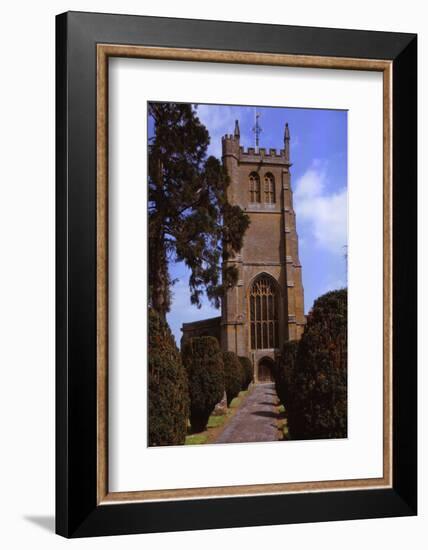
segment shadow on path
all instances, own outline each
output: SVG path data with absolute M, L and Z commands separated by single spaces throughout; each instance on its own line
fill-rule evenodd
M 276 412 L 265 411 L 261 410 L 263 411 L 257 411 L 250 413 L 253 415 L 259 416 L 267 418 L 273 418 L 278 419 L 279 417 L 278 413 Z
M 276 422 L 272 423 L 272 419 L 279 419 L 279 415 L 276 408 L 277 398 L 273 383 L 256 385 L 237 412 L 230 421 L 214 443 L 262 442 L 269 441 L 277 441 L 279 433 Z

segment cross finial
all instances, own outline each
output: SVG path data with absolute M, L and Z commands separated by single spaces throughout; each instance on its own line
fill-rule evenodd
M 257 109 L 255 109 L 255 124 L 252 130 L 254 130 L 253 131 L 255 135 L 255 143 L 256 151 L 258 151 L 259 143 L 259 138 L 260 134 L 262 131 L 262 129 L 259 123 L 260 113 L 257 112 Z

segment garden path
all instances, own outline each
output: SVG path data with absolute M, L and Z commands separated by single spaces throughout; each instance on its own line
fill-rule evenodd
M 278 431 L 277 422 L 279 415 L 276 406 L 278 402 L 274 384 L 270 383 L 260 384 L 255 386 L 237 412 L 226 426 L 214 443 L 262 442 L 278 440 Z

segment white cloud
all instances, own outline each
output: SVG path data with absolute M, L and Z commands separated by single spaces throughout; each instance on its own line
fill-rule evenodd
M 294 195 L 294 205 L 298 222 L 308 224 L 313 237 L 318 245 L 334 253 L 343 255 L 344 247 L 347 243 L 347 191 L 345 186 L 336 193 L 327 194 L 326 190 L 328 186 L 327 173 L 327 163 L 315 159 L 310 168 L 297 180 Z
M 322 195 L 324 185 L 325 173 L 316 169 L 317 163 L 315 160 L 312 167 L 304 173 L 304 175 L 297 181 L 296 188 L 294 195 L 295 200 L 302 201 L 308 200 L 316 197 Z

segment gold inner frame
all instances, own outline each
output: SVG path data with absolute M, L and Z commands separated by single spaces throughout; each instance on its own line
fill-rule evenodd
M 151 501 L 156 500 L 220 497 L 322 491 L 383 488 L 392 486 L 392 266 L 392 61 L 294 55 L 156 47 L 98 44 L 97 49 L 97 363 L 97 504 L 102 505 L 111 503 Z M 366 479 L 284 483 L 160 490 L 147 490 L 124 492 L 109 492 L 108 485 L 108 61 L 109 57 L 125 57 L 168 60 L 173 60 L 317 68 L 374 71 L 383 72 L 383 477 Z

